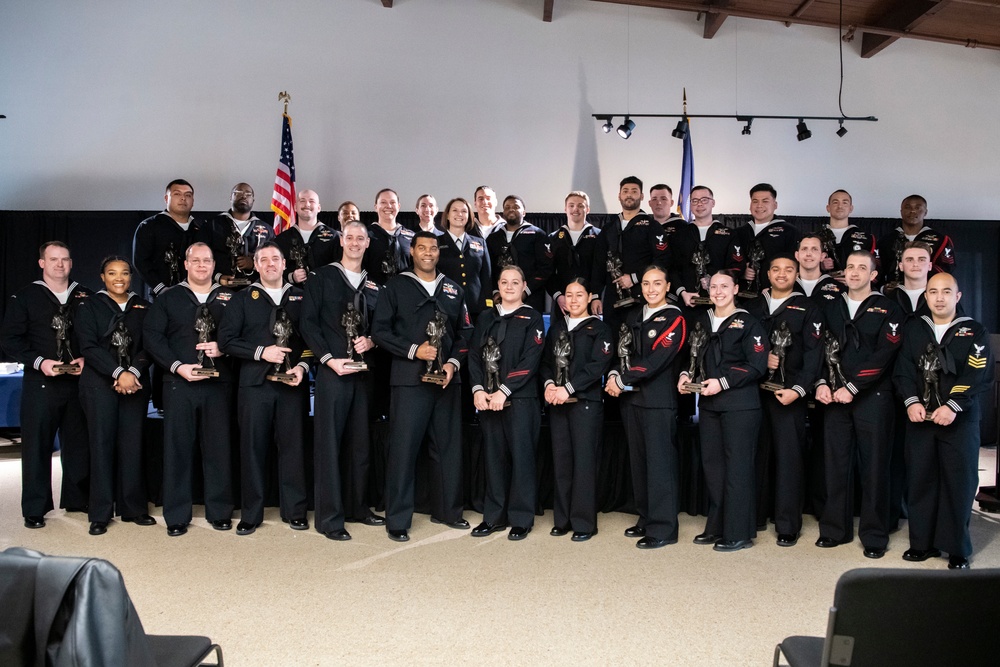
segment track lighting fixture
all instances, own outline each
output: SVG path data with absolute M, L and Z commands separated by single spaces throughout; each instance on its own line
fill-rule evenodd
M 848 131 L 844 126 L 844 120 L 839 120 L 840 126 L 836 133 L 841 138 L 846 135 Z
M 803 118 L 799 118 L 799 122 L 796 126 L 797 132 L 797 137 L 798 141 L 803 141 L 812 137 L 812 132 L 808 128 Z
M 745 120 L 746 124 L 742 130 L 741 134 L 747 136 L 751 135 L 751 127 L 754 119 L 751 116 L 750 118 L 740 119 L 738 120 Z
M 626 116 L 624 121 L 617 129 L 617 133 L 624 139 L 628 139 L 635 127 L 635 123 L 630 118 Z
M 607 134 L 614 130 L 614 126 L 611 117 L 607 117 L 606 121 L 602 127 L 604 133 Z
M 678 139 L 684 139 L 688 131 L 688 122 L 686 118 L 682 118 L 678 122 L 676 127 L 672 132 L 672 136 Z

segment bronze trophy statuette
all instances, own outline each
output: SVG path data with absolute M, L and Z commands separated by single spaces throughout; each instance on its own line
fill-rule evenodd
M 72 323 L 69 304 L 62 304 L 53 316 L 50 327 L 55 331 L 56 345 L 56 363 L 53 367 L 53 372 L 58 375 L 65 374 L 78 374 L 81 369 L 79 365 L 71 362 L 74 358 L 70 348 L 69 334 L 72 327 Z
M 843 267 L 839 266 L 839 259 L 837 253 L 835 234 L 830 227 L 825 226 L 820 229 L 819 234 L 821 241 L 821 246 L 822 252 L 826 254 L 828 258 L 833 261 L 833 268 L 830 273 L 831 276 L 843 276 Z
M 116 354 L 119 367 L 127 370 L 131 364 L 129 349 L 132 342 L 132 338 L 130 333 L 123 321 L 119 320 L 112 332 L 110 343 L 112 349 Z
M 198 343 L 206 343 L 211 341 L 211 335 L 214 331 L 216 327 L 213 315 L 206 304 L 201 304 L 197 311 L 194 326 L 195 331 L 198 333 Z M 198 366 L 192 370 L 192 375 L 203 377 L 219 377 L 219 372 L 211 357 L 207 357 L 204 350 L 198 350 Z
M 239 259 L 245 255 L 246 247 L 245 240 L 238 230 L 234 228 L 227 238 L 226 243 L 230 253 L 232 278 L 228 279 L 228 287 L 245 287 L 252 283 L 245 273 L 239 266 Z
M 697 295 L 691 301 L 692 305 L 711 305 L 712 301 L 704 292 L 703 284 L 708 276 L 707 269 L 710 261 L 710 257 L 704 243 L 700 243 L 697 249 L 692 256 L 691 262 L 695 267 L 697 278 Z
M 614 305 L 615 308 L 622 308 L 631 306 L 639 302 L 638 300 L 626 292 L 617 281 L 620 278 L 624 275 L 622 267 L 623 263 L 621 258 L 617 252 L 613 250 L 609 250 L 606 266 L 610 277 L 614 284 L 617 292 L 618 298 Z
M 634 338 L 631 328 L 624 322 L 620 326 L 617 353 L 620 360 L 619 373 L 623 376 L 631 367 L 631 355 L 633 350 Z M 622 381 L 623 387 L 622 392 L 638 392 L 639 389 L 630 385 L 624 385 L 624 381 Z
M 170 278 L 169 286 L 175 285 L 180 282 L 180 257 L 173 243 L 170 243 L 164 252 L 163 261 L 167 266 Z
M 564 387 L 569 381 L 569 364 L 573 354 L 572 341 L 567 331 L 562 331 L 557 338 L 554 348 L 555 367 L 556 369 L 554 381 L 555 386 Z M 564 403 L 574 403 L 578 402 L 577 397 L 569 396 Z
M 353 303 L 348 303 L 346 309 L 341 318 L 341 324 L 344 328 L 347 340 L 347 349 L 348 361 L 343 365 L 346 369 L 358 371 L 368 371 L 368 365 L 355 350 L 354 345 L 354 341 L 359 335 L 362 322 L 362 317 L 360 312 L 356 308 Z
M 485 386 L 487 393 L 492 394 L 499 390 L 501 384 L 500 377 L 499 364 L 501 353 L 499 346 L 492 336 L 488 336 L 482 350 L 482 357 L 486 375 Z M 508 400 L 504 402 L 504 407 L 508 407 L 512 404 Z
M 743 299 L 753 299 L 759 296 L 760 292 L 761 276 L 761 264 L 766 254 L 758 240 L 754 240 L 751 249 L 749 260 L 749 268 L 754 269 L 755 275 L 745 290 L 739 292 L 737 296 Z
M 924 421 L 934 421 L 932 416 L 935 410 L 944 404 L 940 392 L 940 373 L 942 369 L 942 364 L 934 344 L 928 343 L 925 352 L 918 358 L 918 365 L 923 377 L 923 394 L 920 400 L 925 409 L 925 416 Z
M 705 376 L 704 362 L 705 348 L 708 341 L 708 334 L 700 322 L 696 322 L 688 341 L 690 353 L 690 360 L 687 372 L 689 380 L 683 386 L 686 391 L 693 393 L 701 393 L 704 386 Z
M 289 252 L 289 258 L 294 265 L 296 269 L 306 270 L 307 266 L 306 259 L 308 252 L 307 246 L 302 243 L 294 243 Z
M 775 392 L 786 388 L 785 362 L 788 348 L 792 346 L 792 335 L 786 322 L 782 321 L 780 325 L 773 331 L 770 339 L 772 346 L 772 352 L 779 360 L 777 369 L 771 369 L 765 382 L 761 383 L 760 387 L 766 391 Z M 776 380 L 780 376 L 780 381 Z
M 839 341 L 829 329 L 824 335 L 823 345 L 824 359 L 827 369 L 827 381 L 830 387 L 831 393 L 842 387 L 846 387 L 847 381 L 842 371 L 840 359 L 840 354 L 841 346 Z
M 275 345 L 279 347 L 288 347 L 293 334 L 293 327 L 291 322 L 286 313 L 283 309 L 279 309 L 275 321 L 272 332 L 275 337 Z M 285 358 L 282 362 L 274 364 L 274 371 L 266 376 L 266 380 L 278 382 L 290 382 L 295 380 L 296 376 L 290 372 L 292 367 L 286 353 Z
M 427 343 L 437 350 L 435 358 L 427 361 L 426 371 L 421 377 L 421 381 L 440 385 L 444 385 L 447 381 L 447 375 L 443 368 L 443 359 L 442 344 L 446 323 L 444 314 L 436 309 L 434 317 L 428 323 L 425 331 L 428 337 Z

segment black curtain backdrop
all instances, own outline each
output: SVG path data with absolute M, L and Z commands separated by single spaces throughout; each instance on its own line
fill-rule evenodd
M 0 319 L 4 315 L 7 298 L 22 286 L 41 277 L 37 262 L 39 245 L 50 240 L 61 240 L 71 247 L 74 262 L 73 279 L 94 289 L 100 289 L 99 269 L 101 261 L 109 254 L 118 254 L 130 259 L 133 233 L 139 222 L 155 212 L 148 211 L 0 211 L 0 238 L 3 264 L 0 273 L 0 293 L 3 297 L 0 307 Z M 951 236 L 956 248 L 956 276 L 963 294 L 962 302 L 966 313 L 996 333 L 1000 319 L 1000 301 L 997 297 L 1000 248 L 1000 221 L 929 220 L 926 224 Z M 853 222 L 880 238 L 894 229 L 900 222 L 895 218 L 852 218 Z M 529 221 L 548 232 L 553 231 L 566 221 L 562 213 L 531 213 L 526 216 Z M 785 216 L 786 220 L 804 231 L 816 231 L 829 220 L 825 217 Z M 716 215 L 727 226 L 735 227 L 748 221 L 749 215 Z M 401 224 L 416 229 L 417 215 L 411 212 L 401 212 L 398 219 Z M 616 220 L 618 215 L 592 214 L 588 219 L 597 226 Z M 319 216 L 321 221 L 335 228 L 339 227 L 335 211 L 323 211 Z M 194 212 L 196 217 L 209 220 L 218 212 Z M 374 212 L 363 212 L 362 219 L 365 223 L 377 220 Z M 262 220 L 271 221 L 274 215 L 269 211 L 256 213 Z M 132 289 L 139 292 L 142 285 L 137 279 Z

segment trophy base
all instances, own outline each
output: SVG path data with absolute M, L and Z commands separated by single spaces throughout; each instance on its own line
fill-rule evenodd
M 622 393 L 640 393 L 640 388 L 631 385 L 627 385 L 622 388 Z
M 216 368 L 208 367 L 198 367 L 192 370 L 192 375 L 199 377 L 219 377 L 220 373 Z
M 422 375 L 421 380 L 428 383 L 440 385 L 444 385 L 448 379 L 446 374 L 442 371 L 436 372 L 429 372 Z
M 251 280 L 244 278 L 232 278 L 227 281 L 227 287 L 245 287 L 251 285 Z
M 564 404 L 578 403 L 578 399 L 574 397 L 568 397 L 563 403 Z
M 890 281 L 885 284 L 883 288 L 883 292 L 897 290 L 901 284 L 897 281 Z
M 268 381 L 279 382 L 288 382 L 296 380 L 296 375 L 291 373 L 283 372 L 277 372 L 275 373 L 269 374 L 265 377 Z
M 713 303 L 709 297 L 705 296 L 696 296 L 691 301 L 692 306 L 696 305 L 700 306 L 707 305 L 712 305 Z
M 344 363 L 344 368 L 348 370 L 357 371 L 368 371 L 368 364 L 363 361 L 353 361 Z
M 628 297 L 617 300 L 614 304 L 614 308 L 626 308 L 634 305 L 640 302 L 639 300 L 633 297 Z
M 758 386 L 763 390 L 768 391 L 773 393 L 786 388 L 782 384 L 775 382 L 764 382 Z
M 65 374 L 78 374 L 82 368 L 79 365 L 70 363 L 65 363 L 61 364 L 57 364 L 53 366 L 53 372 L 58 375 Z
M 690 383 L 690 382 L 683 385 L 685 390 L 691 393 L 696 393 L 700 394 L 704 387 L 704 383 Z
M 738 292 L 737 297 L 741 299 L 753 299 L 757 298 L 760 294 L 754 291 L 747 290 Z

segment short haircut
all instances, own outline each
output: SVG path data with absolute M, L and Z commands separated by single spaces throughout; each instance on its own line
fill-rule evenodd
M 183 179 L 175 179 L 168 183 L 165 189 L 165 192 L 169 192 L 173 186 L 178 185 L 186 186 L 191 188 L 192 192 L 194 191 L 193 186 L 187 181 Z
M 350 200 L 346 200 L 339 205 L 337 209 L 338 213 L 346 207 L 348 206 L 352 206 L 356 209 L 360 210 L 356 203 Z
M 911 194 L 903 199 L 902 202 L 906 203 L 906 201 L 915 199 L 920 201 L 927 208 L 927 203 L 926 199 L 922 196 L 918 194 Z
M 397 192 L 390 188 L 383 188 L 377 192 L 375 199 L 375 203 L 377 206 L 378 200 L 383 193 L 389 192 L 393 193 L 396 197 L 398 202 L 399 197 Z
M 128 259 L 118 255 L 109 255 L 103 259 L 100 268 L 100 274 L 103 274 L 110 263 L 117 262 L 122 262 L 126 264 L 130 272 L 133 270 L 132 266 Z
M 364 223 L 357 219 L 351 219 L 344 223 L 340 231 L 345 233 L 347 228 L 353 226 L 357 226 L 361 228 L 367 235 L 368 228 Z
M 797 259 L 791 254 L 787 253 L 780 253 L 772 257 L 768 264 L 768 268 L 770 268 L 776 260 L 781 259 L 787 260 L 792 262 L 797 272 L 799 269 L 799 263 Z
M 273 248 L 277 249 L 282 258 L 284 259 L 284 254 L 279 245 L 275 241 L 271 240 L 259 245 L 254 254 L 255 260 L 262 250 Z
M 752 187 L 749 192 L 751 199 L 755 193 L 760 192 L 766 192 L 770 193 L 773 198 L 777 199 L 777 192 L 771 184 L 767 183 L 759 183 Z
M 843 193 L 847 195 L 851 203 L 853 203 L 853 198 L 849 192 L 843 189 L 837 189 L 829 195 L 828 200 L 828 205 L 833 197 L 835 195 L 839 193 Z
M 803 240 L 810 239 L 815 239 L 819 242 L 821 250 L 823 246 L 823 239 L 818 232 L 806 232 L 800 237 L 797 245 L 797 249 L 801 249 L 801 244 Z
M 915 249 L 921 250 L 927 253 L 928 257 L 931 258 L 933 257 L 933 252 L 931 246 L 923 242 L 919 241 L 907 241 L 904 245 L 903 250 L 904 254 L 906 250 Z
M 650 192 L 657 190 L 661 190 L 665 189 L 673 196 L 672 188 L 668 185 L 663 183 L 658 184 L 654 185 L 650 188 Z
M 696 190 L 707 190 L 710 194 L 710 196 L 714 198 L 714 193 L 710 187 L 702 185 L 697 185 L 691 188 L 691 192 L 694 192 Z
M 494 193 L 492 194 L 496 195 L 496 190 L 488 185 L 480 185 L 475 189 L 473 198 L 474 200 L 480 191 L 484 191 L 488 190 Z
M 420 202 L 425 198 L 429 198 L 435 200 L 435 204 L 436 204 L 436 200 L 433 196 L 433 195 L 425 193 L 426 194 L 421 194 L 416 201 L 415 206 L 415 207 L 419 207 Z
M 42 244 L 39 249 L 39 259 L 44 259 L 45 251 L 50 247 L 56 247 L 66 249 L 69 253 L 69 248 L 64 242 L 57 240 L 53 240 Z
M 628 184 L 633 184 L 638 186 L 641 193 L 643 190 L 643 183 L 638 177 L 634 176 L 628 176 L 620 181 L 619 190 L 623 187 Z
M 192 249 L 199 247 L 206 247 L 211 253 L 211 248 L 208 244 L 204 242 L 199 241 L 191 244 L 188 247 L 185 251 L 185 260 L 190 256 Z M 213 262 L 214 260 L 214 252 L 213 254 Z
M 877 268 L 874 256 L 870 251 L 862 249 L 858 249 L 860 250 L 855 250 L 849 253 L 848 258 L 849 260 L 852 257 L 862 257 L 866 258 L 869 262 L 870 270 L 874 270 Z
M 504 206 L 508 201 L 512 200 L 516 200 L 521 204 L 522 208 L 525 207 L 523 199 L 519 196 L 511 194 L 505 197 L 503 201 Z
M 414 233 L 411 242 L 411 249 L 415 247 L 417 239 L 429 239 L 433 240 L 438 244 L 438 237 L 432 232 L 421 229 Z
M 450 200 L 444 208 L 440 218 L 439 227 L 444 231 L 450 231 L 450 224 L 448 217 L 453 206 L 460 203 L 465 205 L 468 213 L 468 218 L 464 227 L 465 232 L 470 232 L 474 230 L 476 226 L 476 222 L 473 215 L 473 208 L 465 198 L 458 197 Z
M 590 207 L 590 200 L 588 195 L 585 191 L 576 190 L 569 193 L 564 200 L 564 204 L 567 203 L 570 197 L 578 197 L 583 199 L 588 208 Z

